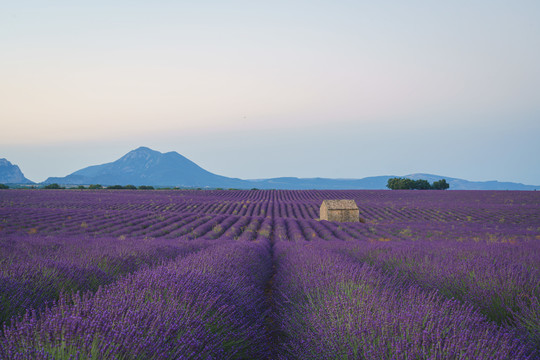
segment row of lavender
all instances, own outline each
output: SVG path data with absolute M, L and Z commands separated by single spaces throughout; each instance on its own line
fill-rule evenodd
M 473 241 L 453 242 L 418 241 L 410 242 L 349 244 L 334 243 L 328 248 L 335 253 L 344 255 L 359 263 L 366 264 L 387 274 L 391 274 L 404 283 L 411 283 L 427 291 L 436 290 L 441 297 L 453 299 L 472 306 L 493 323 L 517 329 L 532 344 L 536 344 L 540 350 L 540 243 L 528 241 L 494 242 L 479 242 Z
M 100 288 L 95 293 L 89 292 L 62 295 L 56 303 L 42 312 L 27 312 L 25 316 L 4 327 L 3 335 L 0 339 L 0 358 L 11 359 L 177 359 L 183 358 L 210 359 L 247 359 L 266 358 L 269 353 L 270 337 L 266 323 L 270 305 L 264 295 L 265 286 L 271 274 L 271 260 L 268 241 L 249 242 L 223 241 L 198 252 L 178 258 L 160 266 L 143 269 Z
M 125 275 L 143 269 L 152 267 L 199 250 L 210 245 L 205 241 L 190 242 L 157 240 L 127 239 L 120 241 L 115 238 L 91 238 L 20 236 L 0 237 L 0 323 L 8 324 L 12 318 L 22 314 L 28 309 L 42 309 L 58 299 L 63 294 L 90 291 L 96 291 L 99 287 L 113 282 Z
M 86 234 L 79 236 L 44 236 L 36 234 L 11 234 L 0 237 L 0 323 L 5 322 L 29 308 L 39 309 L 58 299 L 61 293 L 81 291 L 95 291 L 99 286 L 113 282 L 124 275 L 145 267 L 151 267 L 170 259 L 196 251 L 209 245 L 227 240 L 249 241 L 269 238 L 271 231 L 271 219 L 223 216 L 215 218 L 190 216 L 186 219 L 174 218 L 169 222 L 181 228 L 171 233 L 165 232 L 168 236 L 161 238 L 135 237 L 93 237 Z M 124 224 L 121 228 L 123 234 L 129 234 L 133 225 Z M 186 222 L 191 226 L 179 226 Z
M 257 358 L 266 356 L 272 344 L 279 343 L 279 351 L 272 358 L 319 358 L 346 357 L 391 358 L 534 358 L 535 344 L 539 344 L 538 269 L 540 262 L 538 240 L 539 223 L 526 214 L 524 222 L 501 222 L 496 216 L 482 222 L 468 220 L 451 222 L 415 221 L 378 224 L 341 224 L 276 217 L 256 217 L 134 210 L 101 211 L 98 202 L 86 205 L 95 210 L 63 208 L 60 202 L 53 206 L 6 206 L 0 232 L 0 264 L 7 283 L 24 274 L 25 286 L 31 290 L 2 304 L 16 304 L 17 299 L 36 298 L 34 303 L 11 308 L 9 316 L 21 313 L 27 308 L 38 308 L 6 327 L 0 344 L 1 358 L 89 358 L 135 358 L 138 353 L 143 358 L 186 357 Z M 144 300 L 132 298 L 129 306 L 142 306 L 145 310 L 129 324 L 119 321 L 133 315 L 127 307 L 114 312 L 110 301 L 121 301 L 119 286 L 132 278 L 161 279 L 143 275 L 174 266 L 175 274 L 182 278 L 186 258 L 197 264 L 196 278 L 206 275 L 203 283 L 209 282 L 213 286 L 183 284 L 175 297 L 186 291 L 198 299 L 206 299 L 209 291 L 218 298 L 227 298 L 211 279 L 238 282 L 232 273 L 221 277 L 223 262 L 252 247 L 258 249 L 261 273 L 244 273 L 246 268 L 236 268 L 235 276 L 262 276 L 251 285 L 243 282 L 258 299 L 257 311 L 240 310 L 231 319 L 233 325 L 216 325 L 211 315 L 203 316 L 190 335 L 203 340 L 186 347 L 184 335 L 178 335 L 177 324 L 148 314 L 154 306 L 168 316 L 169 308 L 148 294 L 161 291 L 151 285 Z M 348 305 L 327 319 L 315 310 L 327 309 L 327 299 L 332 305 L 336 275 L 357 304 L 372 301 L 368 308 Z M 146 320 L 165 325 L 165 343 L 157 341 Z M 536 197 L 514 208 L 516 219 L 533 208 Z M 368 278 L 384 284 L 369 296 L 363 292 Z M 390 300 L 412 293 L 405 309 Z M 430 335 L 440 329 L 447 329 L 430 339 L 418 339 L 420 328 Z M 267 282 L 273 259 L 277 271 L 271 288 Z M 374 310 L 378 297 L 389 305 L 381 313 Z M 241 340 L 244 328 L 255 329 L 249 340 Z M 432 304 L 432 308 L 413 308 L 416 300 Z M 41 290 L 50 286 L 57 290 L 40 299 Z M 222 258 L 208 258 L 217 244 Z M 331 336 L 337 327 L 336 321 L 345 326 L 338 333 L 339 340 Z M 416 345 L 407 347 L 398 337 L 416 341 Z M 130 331 L 104 324 L 110 320 L 113 324 L 122 323 Z M 244 348 L 244 341 L 250 347 L 263 349 L 259 354 Z M 372 319 L 378 326 L 366 327 L 363 319 Z M 318 336 L 312 336 L 312 324 L 326 325 L 316 329 Z M 422 322 L 413 319 L 412 313 L 425 315 Z M 188 313 L 204 314 L 199 308 L 190 307 Z M 206 309 L 211 314 L 222 311 L 212 305 Z M 117 289 L 114 298 L 107 297 L 108 289 Z M 304 334 L 305 343 L 297 344 L 298 334 Z M 340 346 L 332 347 L 324 342 L 328 338 Z M 102 312 L 112 315 L 97 323 Z M 467 326 L 456 327 L 457 319 L 462 319 Z M 125 201 L 125 193 L 117 192 L 118 200 Z M 251 320 L 238 320 L 247 311 Z M 76 269 L 64 277 L 64 268 Z M 272 257 L 271 243 L 275 244 L 276 256 Z M 273 306 L 269 306 L 269 294 L 273 294 Z M 44 304 L 56 303 L 43 312 Z M 94 254 L 85 263 L 85 253 Z M 145 292 L 141 279 L 138 291 Z M 325 258 L 333 266 L 324 267 Z M 24 214 L 36 215 L 26 220 Z
M 1 206 L 5 206 L 12 202 L 17 203 L 24 203 L 31 207 L 41 203 L 54 207 L 59 204 L 72 208 L 77 207 L 84 208 L 97 197 L 102 208 L 133 209 L 138 205 L 140 209 L 149 209 L 166 204 L 176 204 L 179 198 L 188 203 L 195 204 L 213 203 L 225 204 L 229 202 L 317 202 L 327 198 L 350 198 L 360 202 L 376 206 L 386 205 L 390 207 L 408 206 L 413 203 L 422 204 L 429 208 L 433 208 L 442 202 L 456 207 L 471 206 L 485 206 L 489 207 L 498 206 L 527 206 L 536 207 L 540 205 L 540 195 L 533 192 L 517 191 L 453 191 L 433 193 L 403 190 L 403 191 L 361 190 L 264 190 L 257 191 L 251 190 L 206 190 L 202 191 L 194 190 L 168 191 L 167 190 L 143 192 L 120 190 L 32 190 L 28 189 L 20 190 L 2 191 Z M 152 202 L 147 201 L 154 198 Z
M 498 242 L 484 254 L 478 243 L 459 243 L 447 250 L 438 242 L 423 252 L 417 253 L 428 241 L 410 250 L 402 244 L 331 241 L 276 242 L 273 247 L 270 238 L 260 235 L 253 241 L 221 240 L 157 266 L 143 268 L 93 292 L 61 294 L 59 300 L 42 312 L 31 311 L 4 328 L 0 346 L 0 357 L 9 359 L 38 358 L 238 358 L 325 359 L 331 358 L 422 359 L 534 359 L 540 356 L 538 345 L 538 246 L 528 245 L 524 248 L 512 248 Z M 478 278 L 462 277 L 462 272 L 474 272 Z M 517 260 L 523 261 L 523 269 L 515 268 Z M 491 259 L 499 265 L 485 268 Z M 275 273 L 270 283 L 273 264 Z M 499 282 L 489 281 L 500 277 Z
M 326 244 L 323 249 L 315 247 L 312 243 L 291 243 L 281 242 L 276 244 L 277 268 L 275 301 L 277 305 L 276 318 L 281 335 L 280 342 L 280 358 L 287 359 L 511 359 L 538 358 L 539 353 L 534 351 L 535 343 L 522 331 L 508 324 L 499 325 L 491 321 L 468 302 L 462 302 L 413 281 L 404 281 L 398 274 L 387 272 L 339 252 Z
M 71 190 L 7 190 L 0 193 L 0 208 L 9 211 L 16 209 L 26 209 L 31 213 L 30 209 L 64 209 L 67 215 L 71 209 L 74 214 L 79 210 L 99 211 L 102 213 L 124 211 L 132 212 L 171 213 L 190 213 L 269 217 L 288 217 L 298 219 L 317 219 L 321 200 L 331 198 L 345 198 L 354 199 L 360 207 L 361 216 L 369 222 L 420 221 L 436 221 L 449 222 L 458 221 L 481 222 L 495 222 L 524 225 L 540 222 L 540 216 L 537 210 L 540 206 L 540 193 L 530 192 L 459 191 L 435 193 L 414 191 L 240 191 L 158 191 L 140 192 L 124 190 L 83 191 Z
M 509 241 L 515 238 L 537 239 L 540 235 L 539 222 L 529 221 L 525 224 L 506 223 L 496 220 L 480 222 L 471 221 L 436 222 L 427 220 L 421 221 L 394 221 L 390 223 L 378 224 L 369 222 L 340 224 L 314 220 L 274 217 L 252 217 L 232 215 L 217 215 L 194 213 L 84 210 L 4 208 L 0 210 L 0 235 L 7 236 L 26 234 L 40 236 L 69 236 L 163 238 L 171 239 L 204 237 L 211 239 L 223 236 L 234 238 L 251 235 L 245 231 L 255 232 L 263 223 L 268 223 L 280 239 L 298 240 L 331 239 L 335 237 L 342 240 L 364 239 L 385 240 L 404 239 L 408 240 L 435 239 L 466 239 L 501 241 Z

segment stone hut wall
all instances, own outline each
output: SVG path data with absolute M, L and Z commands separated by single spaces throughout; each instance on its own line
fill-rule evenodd
M 344 210 L 334 210 L 330 209 L 332 210 L 328 210 L 327 220 L 329 221 L 344 222 L 359 222 L 359 210 L 348 209 Z

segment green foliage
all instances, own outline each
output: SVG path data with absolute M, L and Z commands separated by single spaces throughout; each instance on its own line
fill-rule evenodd
M 86 189 L 84 185 L 80 185 L 76 188 L 79 189 Z
M 436 190 L 445 190 L 449 188 L 450 186 L 446 181 L 445 179 L 441 179 L 443 180 L 436 181 L 433 183 L 432 188 Z
M 154 190 L 154 187 L 153 186 L 141 185 L 140 187 L 139 185 L 139 190 Z
M 60 186 L 60 185 L 56 183 L 51 183 L 53 184 L 49 184 L 45 186 L 44 185 L 44 189 L 63 189 L 65 188 Z
M 396 190 L 413 189 L 414 185 L 414 181 L 410 179 L 406 178 L 392 178 L 388 180 L 387 186 L 389 189 Z
M 432 189 L 430 184 L 427 180 L 419 179 L 420 180 L 415 180 L 413 184 L 413 189 L 426 190 Z
M 113 186 L 108 186 L 107 189 L 112 189 L 114 190 L 123 189 L 123 186 L 121 185 L 111 185 Z
M 4 184 L 0 184 L 0 189 L 9 189 L 9 186 Z
M 93 184 L 89 185 L 88 189 L 103 189 L 103 186 L 99 184 Z
M 387 188 L 394 190 L 414 189 L 419 190 L 428 190 L 432 189 L 437 190 L 444 190 L 449 188 L 449 185 L 444 178 L 443 180 L 435 181 L 432 185 L 426 180 L 422 179 L 414 180 L 406 178 L 390 178 L 387 184 Z
M 108 186 L 107 189 L 118 190 L 137 190 L 137 187 L 133 185 L 111 185 L 113 186 Z

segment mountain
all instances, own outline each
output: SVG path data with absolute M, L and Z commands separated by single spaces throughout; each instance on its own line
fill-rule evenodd
M 386 189 L 387 180 L 395 176 L 378 176 L 376 177 L 368 177 L 360 179 L 340 179 L 318 178 L 307 178 L 285 177 L 256 180 L 249 180 L 254 188 L 265 189 L 326 189 L 330 190 L 351 189 Z
M 200 167 L 193 162 L 176 152 L 162 153 L 143 146 L 128 153 L 114 162 L 87 167 L 64 177 L 49 177 L 44 184 L 55 183 L 66 185 L 87 185 L 91 184 L 112 185 L 141 185 L 213 188 L 268 189 L 386 189 L 387 179 L 398 176 L 391 175 L 368 177 L 360 179 L 299 178 L 293 177 L 284 177 L 267 179 L 247 180 L 226 177 L 214 174 Z M 445 178 L 453 190 L 533 190 L 540 187 L 507 182 L 490 181 L 486 182 L 473 182 L 461 179 L 429 174 L 412 174 L 403 176 L 414 179 L 425 179 L 431 182 Z
M 249 180 L 254 183 L 254 187 L 262 189 L 329 189 L 333 190 L 344 189 L 386 189 L 388 179 L 395 177 L 409 178 L 414 180 L 423 179 L 427 180 L 431 183 L 438 180 L 445 179 L 449 184 L 451 190 L 533 190 L 540 189 L 540 186 L 526 185 L 520 183 L 492 181 L 476 182 L 461 179 L 430 174 L 408 174 L 410 175 L 398 176 L 392 175 L 369 177 L 358 179 L 339 179 L 317 178 L 297 178 L 289 177 L 255 180 Z
M 139 147 L 113 162 L 84 168 L 64 177 L 50 177 L 43 183 L 76 184 L 126 185 L 130 184 L 138 186 L 143 185 L 192 187 L 245 187 L 245 181 L 216 175 L 203 169 L 193 162 L 176 152 L 163 153 L 144 147 Z
M 0 159 L 0 183 L 7 184 L 35 184 L 25 177 L 18 166 L 13 164 L 4 158 Z
M 445 178 L 450 185 L 450 189 L 455 190 L 533 190 L 540 189 L 540 186 L 526 185 L 520 183 L 492 181 L 470 181 L 462 179 L 429 174 L 410 174 L 403 177 L 414 179 L 413 180 L 423 179 L 427 180 L 431 183 Z

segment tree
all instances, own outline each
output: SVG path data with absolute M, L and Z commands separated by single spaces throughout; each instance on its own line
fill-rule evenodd
M 9 186 L 4 184 L 0 184 L 0 189 L 9 189 Z
M 132 185 L 126 185 L 122 188 L 124 189 L 131 190 L 136 190 L 137 188 L 136 186 Z
M 396 178 L 391 178 L 389 179 L 388 179 L 386 187 L 389 189 L 393 190 L 397 187 L 395 187 L 395 182 Z
M 93 184 L 89 185 L 88 189 L 103 189 L 103 186 L 99 184 Z
M 113 185 L 111 186 L 107 186 L 107 189 L 117 190 L 125 188 L 121 185 Z
M 142 185 L 138 187 L 140 188 L 138 189 L 143 190 L 154 190 L 154 187 L 152 186 Z
M 401 189 L 414 189 L 414 184 L 415 184 L 414 180 L 407 178 L 403 178 L 400 183 L 401 185 Z
M 394 190 L 398 190 L 413 189 L 415 184 L 414 180 L 413 180 L 406 178 L 392 178 L 388 180 L 387 187 L 390 189 Z
M 391 178 L 389 179 L 388 179 L 386 187 L 392 190 L 396 190 L 400 188 L 400 178 Z
M 449 189 L 450 185 L 447 183 L 445 179 L 441 179 L 443 180 L 436 181 L 433 183 L 432 188 L 436 190 L 444 190 Z
M 431 185 L 427 180 L 422 179 L 414 180 L 406 178 L 392 178 L 387 181 L 387 188 L 394 190 L 412 189 L 419 190 L 428 190 L 432 189 L 439 190 L 444 190 L 449 188 L 449 184 L 443 179 L 435 182 Z
M 44 185 L 44 189 L 64 189 L 64 187 L 62 187 L 58 184 L 56 183 L 53 183 L 49 184 L 45 186 Z
M 423 190 L 427 190 L 431 189 L 431 187 L 430 183 L 426 180 L 422 179 L 418 179 L 418 180 L 413 181 L 413 189 Z

